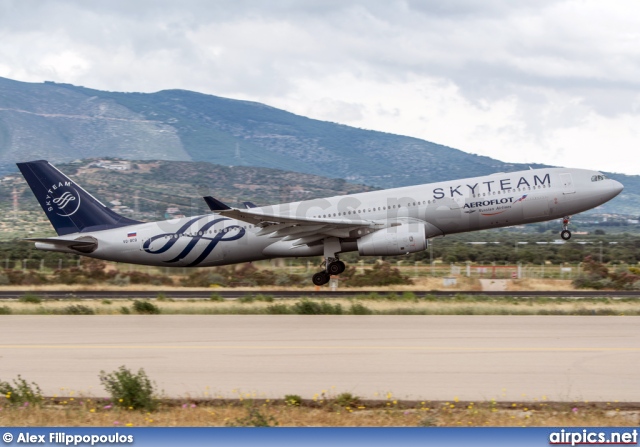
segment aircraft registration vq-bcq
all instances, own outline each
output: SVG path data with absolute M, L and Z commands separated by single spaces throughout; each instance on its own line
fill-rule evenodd
M 246 209 L 232 208 L 211 197 L 204 198 L 212 214 L 147 223 L 133 220 L 115 213 L 45 160 L 18 163 L 19 168 L 59 236 L 48 238 L 30 238 L 38 249 L 71 253 L 112 261 L 156 266 L 205 267 L 285 257 L 325 256 L 325 269 L 313 275 L 313 284 L 325 285 L 331 276 L 344 272 L 345 264 L 339 260 L 339 253 L 357 251 L 364 256 L 396 256 L 427 249 L 427 240 L 436 236 L 559 219 L 562 223 L 561 237 L 567 241 L 571 236 L 568 226 L 571 215 L 596 207 L 612 199 L 622 191 L 623 185 L 597 171 L 563 168 L 545 168 L 427 184 L 259 207 L 246 201 Z

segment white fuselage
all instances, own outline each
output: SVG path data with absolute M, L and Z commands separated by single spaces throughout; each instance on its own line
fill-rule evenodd
M 623 187 L 617 182 L 606 178 L 596 171 L 560 168 L 549 168 L 508 173 L 377 191 L 281 204 L 251 209 L 253 211 L 318 221 L 318 229 L 328 220 L 344 222 L 365 220 L 377 223 L 378 229 L 372 231 L 391 231 L 398 222 L 423 224 L 427 238 L 449 234 L 544 221 L 571 215 L 599 206 L 617 195 Z M 121 262 L 161 266 L 214 266 L 281 257 L 315 256 L 323 254 L 323 244 L 296 244 L 295 228 L 286 230 L 292 234 L 288 236 L 278 233 L 265 234 L 260 226 L 212 213 L 212 214 L 158 222 L 144 223 L 108 230 L 69 234 L 63 238 L 91 237 L 98 241 L 97 249 L 86 256 Z M 356 251 L 356 240 L 370 230 L 336 229 L 330 236 L 340 239 L 341 251 Z M 45 243 L 36 243 L 39 249 L 53 249 Z M 57 248 L 58 251 L 76 252 Z

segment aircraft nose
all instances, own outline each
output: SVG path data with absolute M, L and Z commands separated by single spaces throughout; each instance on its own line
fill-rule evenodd
M 608 188 L 606 196 L 610 198 L 607 200 L 609 200 L 617 196 L 624 188 L 624 186 L 619 182 L 615 180 L 610 180 L 610 184 Z
M 613 180 L 612 187 L 612 191 L 614 194 L 614 196 L 617 196 L 624 188 L 624 187 L 620 182 Z

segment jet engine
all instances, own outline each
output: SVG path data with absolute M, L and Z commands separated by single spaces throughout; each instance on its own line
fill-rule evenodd
M 360 255 L 367 256 L 387 256 L 402 255 L 425 250 L 427 246 L 426 230 L 424 224 L 420 223 L 410 223 L 379 230 L 364 236 L 357 240 L 357 245 Z

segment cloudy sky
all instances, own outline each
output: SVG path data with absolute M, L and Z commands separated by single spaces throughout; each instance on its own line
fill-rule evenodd
M 314 118 L 420 138 L 469 152 L 514 162 L 535 162 L 640 175 L 640 1 L 577 0 L 435 0 L 112 0 L 106 1 L 64 0 L 0 0 L 0 76 L 27 82 L 58 81 L 104 90 L 149 92 L 179 88 L 232 98 L 252 100 Z

